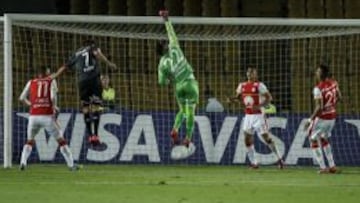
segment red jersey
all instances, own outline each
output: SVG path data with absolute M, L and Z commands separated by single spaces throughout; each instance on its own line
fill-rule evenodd
M 317 116 L 322 119 L 328 120 L 335 119 L 336 117 L 336 104 L 338 99 L 337 95 L 338 87 L 338 83 L 334 80 L 330 79 L 326 79 L 326 80 L 319 82 L 314 89 L 314 99 L 318 99 L 321 98 L 322 100 L 323 107 Z
M 54 114 L 54 111 L 52 99 L 54 92 L 52 92 L 54 89 L 53 85 L 53 81 L 54 80 L 49 77 L 45 77 L 47 78 L 37 78 L 29 81 L 24 89 L 22 94 L 21 94 L 20 98 L 24 98 L 28 94 L 29 96 L 29 100 L 31 104 L 30 109 L 30 115 L 50 115 Z
M 243 103 L 244 103 L 245 107 L 245 114 L 260 114 L 263 112 L 259 109 L 254 109 L 253 106 L 257 106 L 260 105 L 263 99 L 261 95 L 267 92 L 269 92 L 268 91 L 265 85 L 261 82 L 254 82 L 248 81 L 246 82 L 240 83 L 236 91 L 238 93 L 236 94 L 241 94 Z

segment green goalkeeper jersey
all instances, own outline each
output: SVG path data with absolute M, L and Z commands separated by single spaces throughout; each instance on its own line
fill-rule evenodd
M 158 81 L 160 85 L 166 85 L 170 83 L 176 85 L 188 79 L 195 79 L 193 72 L 193 70 L 191 66 L 186 59 L 180 47 L 175 33 L 170 21 L 166 21 L 165 24 L 169 40 L 169 49 L 168 53 L 161 57 L 158 67 Z

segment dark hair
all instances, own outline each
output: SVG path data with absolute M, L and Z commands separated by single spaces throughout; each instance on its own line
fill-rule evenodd
M 96 45 L 95 41 L 92 39 L 87 39 L 83 41 L 83 46 L 90 46 L 95 47 Z
M 48 70 L 48 67 L 43 65 L 41 66 L 37 69 L 37 73 L 39 74 L 46 75 Z
M 319 67 L 321 71 L 320 79 L 321 78 L 323 80 L 327 78 L 331 77 L 331 73 L 328 65 L 324 64 L 320 64 Z
M 165 48 L 166 44 L 166 41 L 162 40 L 160 41 L 158 41 L 156 45 L 156 52 L 159 56 L 163 56 L 161 55 L 165 54 L 166 46 Z

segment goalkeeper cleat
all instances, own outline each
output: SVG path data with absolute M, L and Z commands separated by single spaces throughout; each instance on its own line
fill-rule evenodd
M 190 143 L 192 142 L 187 138 L 186 138 L 184 139 L 182 144 L 186 147 L 188 148 Z
M 24 171 L 26 168 L 25 164 L 20 164 L 19 169 L 20 171 Z
M 283 160 L 281 159 L 279 159 L 277 163 L 278 165 L 279 170 L 280 169 L 284 169 L 284 165 L 285 165 Z
M 96 146 L 100 144 L 100 141 L 98 135 L 91 135 L 88 139 L 89 143 L 94 146 Z
M 180 143 L 178 136 L 178 132 L 176 130 L 172 130 L 170 134 L 171 138 L 171 142 L 173 146 L 175 145 L 179 145 Z

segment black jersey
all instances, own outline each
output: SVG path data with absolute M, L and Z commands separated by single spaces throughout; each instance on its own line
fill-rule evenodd
M 87 47 L 83 47 L 76 51 L 76 53 L 70 58 L 66 64 L 70 69 L 74 69 L 76 70 L 79 82 L 87 80 L 91 80 L 95 78 L 100 76 L 100 72 L 98 62 L 94 53 L 98 51 L 98 48 L 94 46 L 85 46 Z

